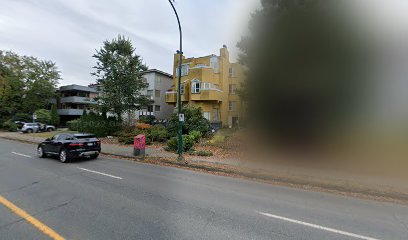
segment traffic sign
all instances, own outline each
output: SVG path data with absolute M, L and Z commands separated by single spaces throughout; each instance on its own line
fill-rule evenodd
M 185 120 L 185 118 L 184 114 L 179 114 L 179 120 L 180 122 L 184 122 Z

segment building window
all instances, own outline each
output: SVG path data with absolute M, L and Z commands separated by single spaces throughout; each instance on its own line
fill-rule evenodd
M 155 105 L 155 111 L 158 112 L 162 109 L 161 108 L 160 105 Z
M 219 61 L 218 57 L 215 56 L 211 57 L 210 62 L 211 69 L 212 67 L 215 73 L 219 73 Z
M 147 90 L 147 96 L 153 96 L 153 90 Z
M 213 112 L 213 122 L 218 122 L 219 120 L 219 116 L 218 118 L 219 114 L 219 110 L 218 109 L 214 109 Z
M 236 111 L 236 102 L 234 101 L 229 101 L 229 111 Z
M 188 64 L 184 64 L 182 65 L 181 76 L 187 76 L 189 72 L 189 66 Z M 179 70 L 179 66 L 177 66 L 176 75 L 178 77 Z
M 158 86 L 162 84 L 162 80 L 161 76 L 156 76 L 155 81 L 155 85 Z
M 236 94 L 236 84 L 230 84 L 229 87 L 229 94 Z
M 211 113 L 209 112 L 203 112 L 203 117 L 209 121 L 210 121 Z
M 184 94 L 184 83 L 181 83 L 180 86 L 180 94 Z
M 147 112 L 153 112 L 153 105 L 149 105 L 147 108 Z
M 181 94 L 184 94 L 185 88 L 184 83 L 181 83 L 180 87 L 181 89 L 180 90 Z
M 198 80 L 196 79 L 192 81 L 192 93 L 197 94 L 201 92 L 201 82 Z
M 232 67 L 230 67 L 229 70 L 229 76 L 231 77 L 235 77 L 235 69 Z
M 203 83 L 203 89 L 206 90 L 210 90 L 211 88 L 211 83 Z
M 213 88 L 219 90 L 219 85 L 217 84 L 212 85 L 215 87 Z
M 155 90 L 155 96 L 156 98 L 160 98 L 161 92 L 160 94 L 160 90 Z

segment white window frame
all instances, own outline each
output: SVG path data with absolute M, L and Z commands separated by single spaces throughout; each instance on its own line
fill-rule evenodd
M 205 82 L 204 82 L 202 86 L 202 90 L 210 90 L 211 88 L 211 83 Z
M 182 78 L 183 76 L 187 76 L 189 73 L 189 64 L 182 64 L 181 74 Z M 178 78 L 179 70 L 179 66 L 177 66 L 176 69 L 176 75 Z
M 210 59 L 210 65 L 212 69 L 213 67 L 214 73 L 219 73 L 220 69 L 219 58 L 216 56 L 212 56 Z
M 193 89 L 191 89 L 193 94 L 197 94 L 201 93 L 201 81 L 197 79 L 193 79 L 195 80 L 192 80 L 192 83 L 191 88 Z M 198 84 L 198 88 L 197 86 Z

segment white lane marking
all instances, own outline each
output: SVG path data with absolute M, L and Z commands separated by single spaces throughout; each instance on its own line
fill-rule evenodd
M 257 212 L 260 214 L 269 217 L 285 221 L 302 225 L 314 228 L 331 232 L 343 235 L 360 239 L 369 240 L 380 240 L 380 239 L 369 237 L 352 233 L 335 229 L 322 226 L 305 222 L 280 216 L 275 215 L 267 213 L 261 212 Z
M 89 172 L 102 175 L 105 176 L 106 176 L 117 179 L 124 179 L 120 177 L 119 177 L 104 173 L 100 172 L 99 172 L 92 170 L 87 169 L 78 167 L 78 169 Z
M 28 155 L 27 155 L 15 152 L 12 152 L 12 154 L 13 154 L 25 157 L 29 158 L 33 157 Z

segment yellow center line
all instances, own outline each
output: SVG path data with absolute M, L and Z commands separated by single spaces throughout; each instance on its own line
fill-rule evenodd
M 27 222 L 31 224 L 40 231 L 51 238 L 55 240 L 63 240 L 65 239 L 53 230 L 23 210 L 12 203 L 6 199 L 4 197 L 0 196 L 0 203 L 7 207 L 8 208 L 17 215 L 26 220 Z

